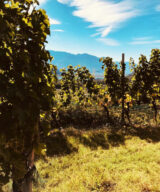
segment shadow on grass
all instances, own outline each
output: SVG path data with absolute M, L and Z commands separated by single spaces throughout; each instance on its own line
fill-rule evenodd
M 139 126 L 134 125 L 134 120 L 136 123 L 137 119 L 136 118 L 132 119 L 133 125 L 127 123 L 125 127 L 121 127 L 121 120 L 120 116 L 116 115 L 117 109 L 109 114 L 111 114 L 110 119 L 107 119 L 105 111 L 101 110 L 99 112 L 91 110 L 89 111 L 76 110 L 74 111 L 67 111 L 64 113 L 60 114 L 60 121 L 58 122 L 59 126 L 58 127 L 53 127 L 53 131 L 55 128 L 64 127 L 61 131 L 54 132 L 54 130 L 52 135 L 46 138 L 47 154 L 48 156 L 61 155 L 65 155 L 73 153 L 78 151 L 79 144 L 83 144 L 85 146 L 95 150 L 99 147 L 103 149 L 107 149 L 111 146 L 117 147 L 117 146 L 125 144 L 125 136 L 137 136 L 141 139 L 143 139 L 149 142 L 160 142 L 160 127 L 153 127 L 139 123 Z M 72 145 L 68 140 L 68 136 L 71 136 L 76 139 L 77 144 Z M 143 122 L 143 114 L 140 113 L 142 122 Z M 65 129 L 68 127 L 74 127 L 74 129 Z M 105 128 L 106 126 L 106 130 L 101 127 Z
M 77 151 L 77 149 L 73 147 L 71 143 L 69 143 L 66 137 L 60 132 L 55 132 L 57 133 L 53 134 L 52 135 L 47 137 L 45 142 L 47 150 L 47 156 L 53 156 L 66 155 Z
M 92 135 L 88 135 L 86 136 L 82 135 L 78 134 L 80 135 L 75 135 L 75 136 L 79 141 L 82 144 L 87 147 L 89 147 L 94 150 L 95 150 L 99 147 L 102 147 L 104 149 L 109 149 L 109 145 L 106 139 L 106 138 L 103 133 L 93 133 Z M 74 136 L 74 131 L 70 132 L 72 131 L 66 133 L 70 135 L 70 136 Z
M 110 146 L 117 146 L 125 144 L 125 141 L 124 136 L 117 133 L 108 133 L 110 134 L 105 133 L 105 130 L 101 131 L 103 130 L 82 131 L 74 129 L 68 129 L 70 130 L 65 130 L 62 132 L 57 132 L 46 138 L 47 154 L 47 156 L 57 156 L 70 154 L 78 151 L 79 144 L 81 144 L 85 146 L 91 148 L 89 149 L 95 150 L 99 147 L 101 147 L 103 149 L 109 149 Z M 74 146 L 70 143 L 68 138 L 69 136 L 76 139 L 77 144 Z
M 56 156 L 67 155 L 78 151 L 78 145 L 81 144 L 93 150 L 96 150 L 99 146 L 103 149 L 109 149 L 109 147 L 114 146 L 112 147 L 117 147 L 125 144 L 125 136 L 137 136 L 141 139 L 145 140 L 148 142 L 159 142 L 160 140 L 160 128 L 156 127 L 139 127 L 129 126 L 125 128 L 125 133 L 121 131 L 123 128 L 120 127 L 115 130 L 107 131 L 99 129 L 100 130 L 87 130 L 89 131 L 83 130 L 85 131 L 74 129 L 68 129 L 61 131 L 56 132 L 54 133 L 50 136 L 46 138 L 47 154 L 49 156 Z M 75 145 L 73 146 L 70 142 L 68 138 L 68 137 L 72 137 L 76 139 L 77 140 Z
M 125 139 L 124 135 L 116 133 L 117 132 L 112 132 L 112 133 L 108 135 L 108 142 L 109 142 L 111 146 L 118 147 L 121 143 L 121 145 L 124 144 L 125 144 Z
M 106 192 L 113 191 L 116 185 L 115 183 L 111 183 L 110 181 L 104 181 L 103 183 L 99 184 L 98 184 L 94 187 L 89 186 L 89 190 L 92 191 L 101 191 Z
M 147 126 L 140 126 L 134 127 L 136 126 L 132 126 L 130 127 L 127 128 L 127 131 L 128 129 L 127 134 L 133 136 L 137 136 L 141 139 L 145 140 L 149 142 L 159 142 L 160 140 L 160 127 L 156 126 L 158 127 L 154 126 L 155 127 Z

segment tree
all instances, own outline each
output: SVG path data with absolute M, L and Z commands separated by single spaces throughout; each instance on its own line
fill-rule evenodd
M 139 62 L 138 66 L 134 68 L 134 75 L 132 79 L 132 81 L 131 96 L 136 98 L 137 102 L 140 103 L 141 101 L 145 103 L 149 102 L 149 91 L 151 91 L 151 86 L 153 82 L 152 79 L 150 67 L 150 64 L 147 59 L 146 56 L 142 55 L 139 58 Z M 133 60 L 130 62 L 134 62 Z
M 121 97 L 121 82 L 120 71 L 117 67 L 117 65 L 113 62 L 112 58 L 108 57 L 104 58 L 102 58 L 99 60 L 103 62 L 102 69 L 104 69 L 105 70 L 104 75 L 105 82 L 107 86 L 107 91 L 109 94 L 113 103 L 113 105 L 117 105 L 118 103 L 118 101 Z
M 139 63 L 137 67 L 134 67 L 134 75 L 132 79 L 131 94 L 132 97 L 136 97 L 136 100 L 138 100 L 140 104 L 140 100 L 141 101 L 144 103 L 148 103 L 151 101 L 152 101 L 152 105 L 155 112 L 155 121 L 157 121 L 157 111 L 156 100 L 159 96 L 160 74 L 160 50 L 158 49 L 152 49 L 151 54 L 150 60 L 148 61 L 146 57 L 147 56 L 141 55 L 139 59 Z M 131 59 L 131 63 L 134 63 L 133 59 Z
M 97 85 L 94 78 L 86 67 L 79 67 L 81 66 L 75 67 L 69 65 L 67 69 L 67 70 L 63 68 L 61 71 L 61 81 L 60 102 L 60 107 L 66 107 L 70 105 L 70 104 L 77 103 L 79 107 L 82 106 L 83 106 L 87 103 L 91 103 L 88 101 L 92 100 L 96 101 L 97 100 L 97 96 L 99 92 L 100 86 Z
M 157 84 L 160 84 L 160 49 L 152 49 L 151 53 L 150 62 L 150 66 L 152 73 L 153 77 L 151 78 L 153 78 L 153 82 Z
M 51 108 L 53 100 L 52 98 L 53 94 L 53 82 L 51 65 L 47 62 L 52 59 L 49 53 L 45 48 L 46 38 L 50 33 L 49 25 L 49 20 L 44 10 L 40 9 L 36 11 L 37 0 L 5 0 L 0 2 L 0 80 L 0 159 L 0 186 L 8 182 L 10 178 L 13 180 L 13 192 L 32 192 L 32 173 L 34 169 L 34 150 L 39 147 L 39 136 L 38 124 L 41 109 L 45 111 Z
M 125 115 L 125 110 L 124 106 L 125 102 L 125 96 L 129 88 L 128 80 L 125 76 L 125 67 L 124 58 L 124 54 L 122 54 L 122 60 L 120 64 L 121 68 L 121 70 L 119 69 L 118 68 L 115 62 L 113 62 L 113 59 L 109 57 L 103 58 L 102 58 L 99 60 L 103 62 L 102 69 L 105 69 L 104 76 L 105 82 L 107 86 L 107 91 L 110 97 L 113 104 L 114 105 L 118 105 L 119 100 L 123 101 L 122 102 L 122 108 L 121 123 L 122 125 L 125 124 L 124 113 Z M 107 112 L 108 114 L 110 113 L 108 112 Z M 106 107 L 105 110 L 107 109 Z
M 157 124 L 157 117 L 158 111 L 157 107 L 156 100 L 158 100 L 160 95 L 159 89 L 160 85 L 160 49 L 152 49 L 149 64 L 150 62 L 150 82 L 152 83 L 149 89 L 149 93 L 152 101 L 152 105 L 154 110 L 154 117 Z

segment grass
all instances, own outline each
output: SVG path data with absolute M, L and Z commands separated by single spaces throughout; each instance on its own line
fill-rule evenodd
M 160 142 L 152 142 L 147 139 L 140 139 L 139 137 L 126 135 L 123 138 L 120 133 L 113 134 L 105 129 L 85 131 L 79 131 L 70 128 L 64 131 L 62 135 L 68 143 L 68 147 L 70 147 L 70 152 L 67 148 L 65 155 L 54 155 L 56 150 L 54 145 L 52 146 L 53 150 L 53 155 L 49 155 L 44 158 L 37 161 L 36 165 L 39 172 L 39 182 L 37 187 L 35 185 L 34 192 L 91 192 L 105 192 L 109 191 L 116 192 L 160 192 L 160 184 L 159 180 L 160 166 Z
M 132 125 L 123 128 L 119 127 L 120 112 L 117 108 L 110 113 L 114 114 L 112 120 L 112 124 L 104 122 L 106 114 L 102 113 L 102 119 L 100 114 L 93 120 L 101 126 L 94 126 L 88 112 L 88 121 L 85 119 L 80 119 L 79 113 L 77 116 L 79 119 L 75 120 L 73 124 L 78 122 L 79 126 L 71 126 L 60 131 L 58 129 L 54 129 L 51 135 L 46 140 L 46 144 L 47 148 L 46 155 L 36 160 L 36 165 L 38 172 L 36 175 L 33 192 L 113 192 L 160 192 L 160 184 L 159 180 L 160 166 L 160 126 L 155 124 L 153 117 L 153 112 L 149 109 L 139 109 L 137 114 L 137 109 L 133 109 L 131 112 Z M 4 192 L 11 192 L 11 182 L 4 187 Z M 85 121 L 87 122 L 85 128 L 83 125 Z M 102 124 L 99 120 L 103 119 Z

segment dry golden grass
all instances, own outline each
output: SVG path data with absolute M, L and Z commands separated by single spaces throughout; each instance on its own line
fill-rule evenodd
M 91 192 L 105 192 L 109 191 L 116 192 L 160 192 L 160 179 L 159 175 L 160 171 L 160 142 L 152 142 L 147 139 L 141 139 L 135 136 L 127 136 L 123 137 L 120 133 L 112 134 L 103 129 L 99 130 L 79 131 L 72 129 L 70 129 L 63 132 L 62 143 L 65 138 L 71 151 L 66 152 L 64 149 L 64 152 L 68 153 L 67 155 L 53 156 L 51 154 L 43 159 L 37 161 L 36 165 L 40 176 L 38 185 L 35 185 L 34 192 Z M 53 155 L 58 148 L 54 149 L 55 146 L 53 144 Z

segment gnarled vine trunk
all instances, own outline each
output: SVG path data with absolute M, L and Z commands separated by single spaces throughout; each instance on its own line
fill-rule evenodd
M 28 165 L 29 167 L 28 166 L 28 171 L 24 177 L 24 178 L 17 181 L 14 180 L 13 183 L 12 188 L 13 186 L 13 192 L 32 192 L 32 188 L 33 172 L 35 171 L 34 160 L 34 151 L 33 149 L 27 160 Z
M 27 172 L 24 177 L 25 178 L 20 179 L 17 181 L 13 180 L 13 184 L 12 186 L 13 192 L 32 192 L 32 188 L 33 174 L 36 169 L 35 165 L 34 164 L 34 159 L 35 155 L 34 148 L 33 146 L 32 149 L 28 156 L 26 160 Z M 34 130 L 35 135 L 34 133 L 34 136 L 32 138 L 32 142 L 31 140 L 32 145 L 32 147 L 35 142 L 39 142 L 39 131 L 38 127 L 39 123 L 39 119 L 35 125 Z M 14 171 L 16 171 L 15 169 Z

